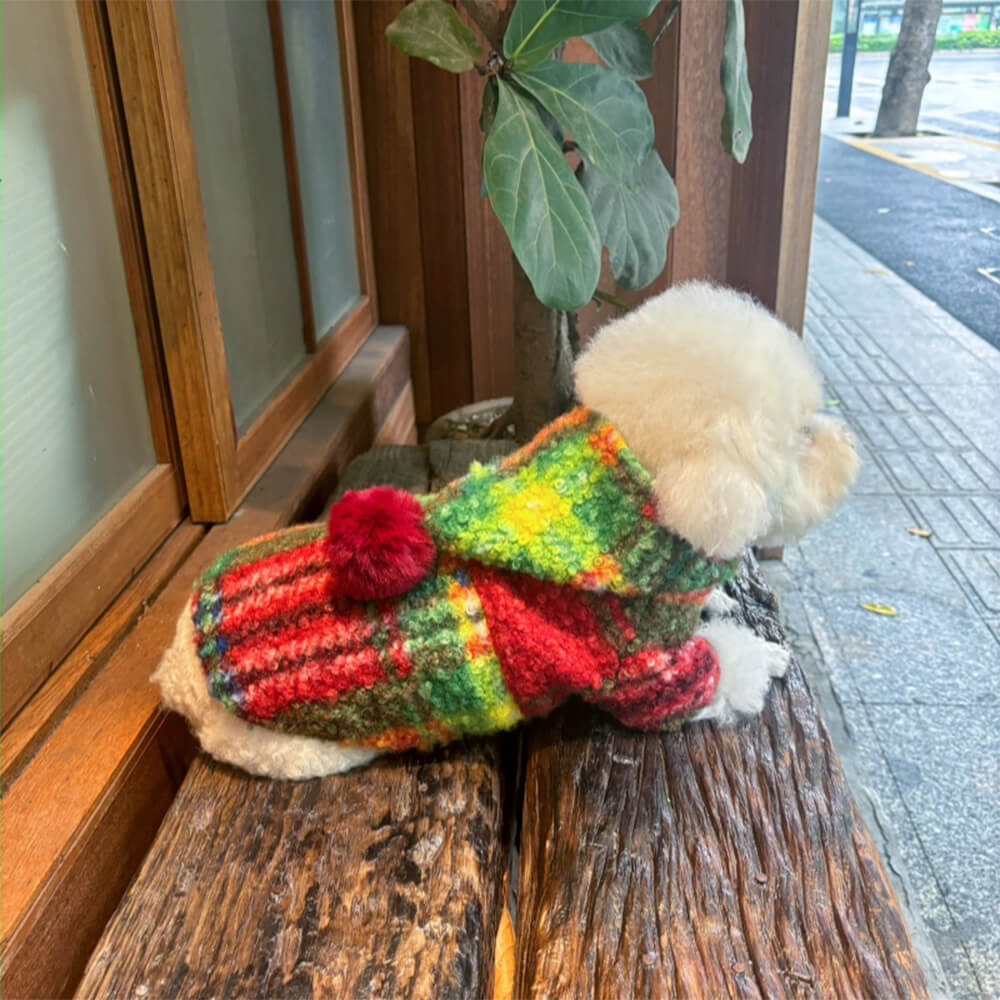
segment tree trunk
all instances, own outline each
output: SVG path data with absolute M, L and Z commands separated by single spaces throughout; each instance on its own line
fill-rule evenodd
M 899 35 L 890 59 L 874 133 L 875 137 L 911 136 L 915 134 L 924 89 L 930 78 L 928 68 L 933 52 L 936 32 L 942 8 L 942 0 L 906 0 Z
M 543 426 L 571 407 L 573 394 L 572 362 L 573 358 L 570 342 L 570 324 L 568 314 L 548 308 L 538 301 L 529 280 L 518 262 L 514 258 L 514 403 L 508 420 L 514 424 L 518 441 L 527 441 Z

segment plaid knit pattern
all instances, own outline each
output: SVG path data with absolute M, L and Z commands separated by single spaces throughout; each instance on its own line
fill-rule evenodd
M 549 426 L 533 442 L 494 467 L 475 466 L 468 475 L 422 500 L 427 528 L 439 549 L 436 569 L 401 597 L 366 603 L 332 595 L 332 572 L 324 551 L 323 525 L 293 526 L 225 553 L 202 577 L 191 602 L 197 648 L 212 695 L 242 719 L 286 732 L 390 749 L 425 748 L 460 737 L 498 731 L 551 709 L 576 694 L 613 712 L 628 725 L 652 730 L 677 723 L 712 697 L 719 670 L 713 649 L 695 633 L 701 605 L 712 587 L 735 572 L 736 564 L 709 560 L 658 524 L 651 479 L 607 421 L 581 408 Z

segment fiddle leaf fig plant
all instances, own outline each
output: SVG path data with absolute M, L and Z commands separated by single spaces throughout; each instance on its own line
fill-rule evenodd
M 508 236 L 513 253 L 514 397 L 510 410 L 493 421 L 497 430 L 514 425 L 517 439 L 524 440 L 572 404 L 571 362 L 579 344 L 574 313 L 592 300 L 625 308 L 615 294 L 597 289 L 604 247 L 618 286 L 636 290 L 649 286 L 665 268 L 669 233 L 679 217 L 679 198 L 674 182 L 654 146 L 654 123 L 645 96 L 635 81 L 653 75 L 654 47 L 679 10 L 681 0 L 669 0 L 651 36 L 640 22 L 652 13 L 659 0 L 471 0 L 456 0 L 486 41 L 486 48 L 448 0 L 412 0 L 388 27 L 386 37 L 403 51 L 453 73 L 474 71 L 484 79 L 479 122 L 483 135 L 481 188 Z M 743 163 L 752 136 L 742 0 L 728 0 L 721 79 L 725 102 L 721 141 L 726 151 Z M 563 61 L 565 43 L 580 37 L 603 63 Z
M 636 290 L 650 285 L 664 268 L 668 235 L 678 218 L 679 201 L 675 185 L 654 146 L 654 123 L 645 97 L 635 81 L 652 76 L 654 43 L 638 21 L 650 15 L 659 0 L 517 0 L 505 26 L 497 8 L 490 19 L 483 19 L 484 0 L 462 0 L 472 19 L 482 29 L 491 50 L 485 57 L 481 43 L 447 0 L 412 0 L 387 29 L 387 39 L 404 51 L 451 72 L 477 71 L 484 79 L 480 125 L 484 133 L 482 185 L 538 300 L 552 309 L 572 312 L 593 299 L 600 273 L 602 246 L 606 246 L 614 276 L 620 286 Z M 750 141 L 750 91 L 746 70 L 742 0 L 728 0 L 721 80 L 727 106 L 722 128 L 723 146 L 742 163 Z M 605 63 L 565 62 L 556 57 L 557 46 L 581 36 Z
M 745 24 L 742 0 L 727 0 L 727 13 L 724 40 L 724 51 L 720 74 L 725 103 L 725 110 L 722 122 L 722 145 L 741 164 L 745 162 L 752 136 L 751 109 L 752 96 L 747 75 L 745 44 Z

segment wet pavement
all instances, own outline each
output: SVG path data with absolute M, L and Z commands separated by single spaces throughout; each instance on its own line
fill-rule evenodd
M 785 553 L 785 562 L 764 564 L 856 792 L 894 880 L 935 995 L 978 1000 L 1000 997 L 1000 645 L 1000 352 L 821 218 L 815 219 L 805 337 L 825 377 L 828 409 L 848 419 L 856 434 L 864 463 L 859 482 L 838 514 Z M 897 613 L 887 617 L 864 609 L 863 604 L 884 604 Z

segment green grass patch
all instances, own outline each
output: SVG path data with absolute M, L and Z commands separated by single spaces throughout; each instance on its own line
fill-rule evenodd
M 1000 30 L 977 30 L 965 32 L 953 32 L 938 34 L 935 41 L 935 50 L 1000 49 Z M 858 39 L 858 51 L 867 52 L 878 52 L 891 51 L 895 45 L 898 35 L 888 34 L 860 35 Z M 830 37 L 830 52 L 842 52 L 844 34 L 835 34 Z

